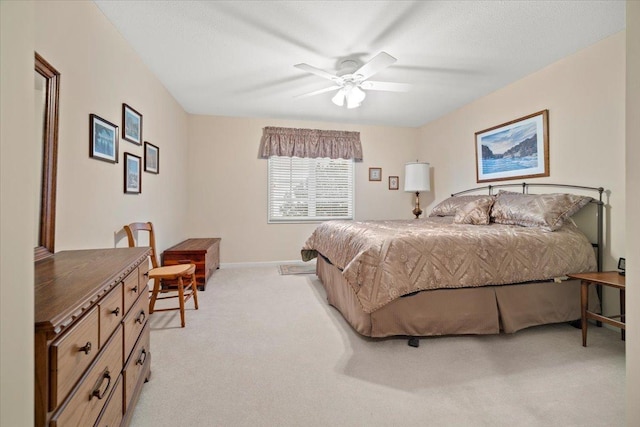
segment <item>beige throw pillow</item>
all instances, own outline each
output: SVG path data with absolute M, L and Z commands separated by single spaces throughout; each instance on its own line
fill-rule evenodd
M 495 199 L 493 196 L 484 196 L 468 203 L 457 210 L 454 219 L 454 223 L 461 224 L 486 225 L 490 224 L 490 214 L 491 208 L 494 203 Z
M 455 216 L 458 209 L 462 208 L 469 203 L 478 200 L 485 199 L 488 197 L 494 198 L 494 196 L 480 195 L 468 195 L 464 196 L 457 196 L 448 198 L 438 204 L 434 207 L 429 215 L 430 217 L 441 216 Z
M 591 201 L 591 197 L 557 193 L 533 195 L 500 191 L 497 196 L 491 211 L 491 218 L 495 223 L 517 225 L 528 227 L 538 227 L 550 231 L 557 230 L 570 217 Z

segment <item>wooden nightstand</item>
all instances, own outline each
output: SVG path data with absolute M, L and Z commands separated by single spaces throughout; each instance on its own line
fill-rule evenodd
M 570 274 L 567 275 L 568 277 L 581 280 L 581 314 L 582 338 L 583 346 L 586 347 L 586 343 L 588 319 L 592 319 L 606 323 L 621 329 L 621 339 L 625 340 L 625 276 L 620 274 L 616 271 L 610 272 L 597 272 Z M 607 286 L 619 289 L 620 293 L 620 315 L 612 316 L 606 316 L 596 313 L 587 310 L 588 304 L 588 287 L 590 284 Z

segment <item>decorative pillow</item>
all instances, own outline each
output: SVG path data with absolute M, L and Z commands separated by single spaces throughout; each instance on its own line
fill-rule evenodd
M 485 196 L 470 202 L 457 210 L 454 219 L 454 223 L 463 224 L 484 225 L 488 225 L 490 222 L 490 214 L 491 208 L 496 198 L 492 196 Z
M 434 207 L 429 215 L 430 217 L 441 216 L 455 216 L 458 209 L 463 207 L 469 203 L 477 200 L 482 199 L 494 196 L 480 195 L 467 195 L 465 196 L 461 196 L 451 197 L 446 199 L 438 204 Z
M 561 227 L 565 220 L 574 214 L 591 201 L 591 197 L 557 193 L 533 195 L 501 191 L 497 195 L 491 211 L 491 218 L 495 223 L 517 225 L 528 227 L 539 227 L 545 230 L 554 231 Z

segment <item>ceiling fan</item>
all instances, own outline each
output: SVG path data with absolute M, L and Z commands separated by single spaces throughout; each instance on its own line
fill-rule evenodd
M 312 96 L 336 90 L 338 92 L 332 97 L 332 102 L 339 106 L 344 106 L 346 101 L 346 107 L 351 109 L 359 107 L 366 96 L 365 90 L 370 90 L 400 92 L 407 92 L 412 87 L 408 84 L 390 82 L 372 81 L 367 79 L 398 60 L 385 52 L 381 52 L 362 66 L 358 67 L 359 63 L 352 59 L 347 59 L 341 62 L 339 69 L 336 74 L 332 74 L 326 71 L 304 63 L 294 65 L 294 67 L 327 79 L 335 83 L 333 86 L 298 96 L 298 98 Z

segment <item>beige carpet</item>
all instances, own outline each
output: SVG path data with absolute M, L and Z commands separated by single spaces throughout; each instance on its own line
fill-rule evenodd
M 151 316 L 152 378 L 144 387 L 131 426 L 519 426 L 624 426 L 625 351 L 619 333 L 605 328 L 590 328 L 588 348 L 582 348 L 579 330 L 565 324 L 531 328 L 512 335 L 443 337 L 422 339 L 419 348 L 408 347 L 406 339 L 370 340 L 356 334 L 335 309 L 327 305 L 323 288 L 314 275 L 280 275 L 275 267 L 220 269 L 213 274 L 205 292 L 200 292 L 200 310 L 195 311 L 189 301 L 186 328 L 180 329 L 178 312 L 155 313 Z

